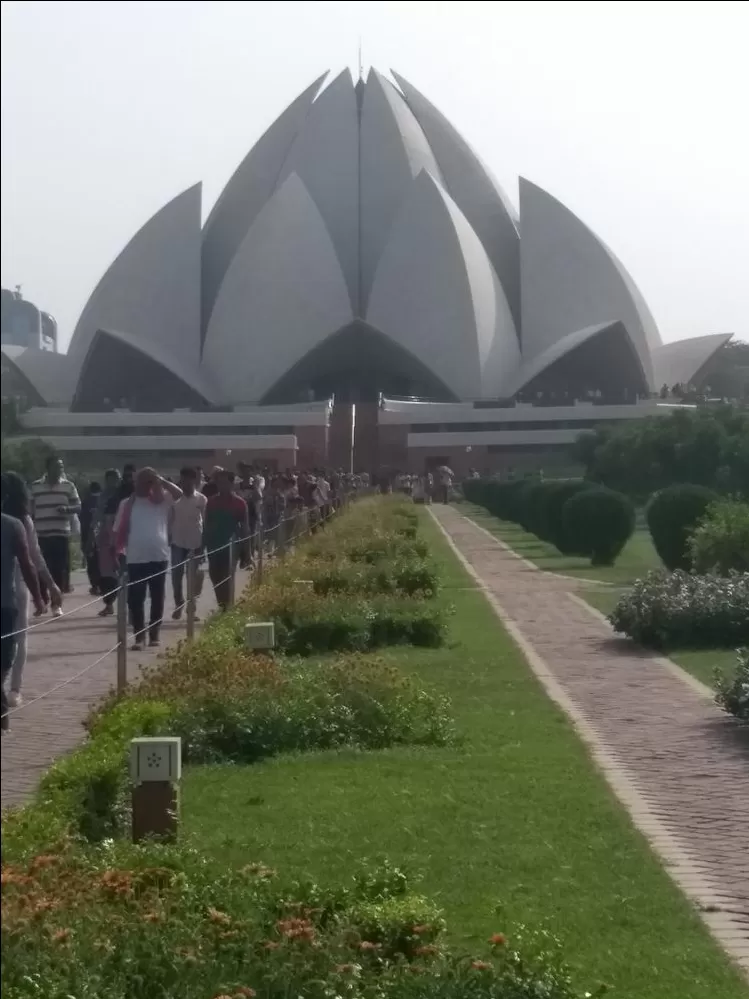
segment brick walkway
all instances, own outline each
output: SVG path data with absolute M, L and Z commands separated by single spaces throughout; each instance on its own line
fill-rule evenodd
M 41 776 L 57 758 L 75 748 L 84 738 L 82 724 L 91 706 L 107 694 L 116 682 L 116 654 L 109 655 L 99 664 L 65 686 L 35 703 L 31 703 L 35 698 L 78 673 L 117 643 L 115 618 L 100 619 L 96 616 L 102 605 L 98 601 L 93 605 L 60 620 L 46 619 L 42 626 L 30 632 L 28 657 L 25 669 L 23 694 L 26 704 L 10 717 L 11 735 L 2 737 L 0 801 L 3 807 L 22 803 L 34 790 Z M 162 633 L 163 646 L 175 643 L 185 636 L 185 621 L 173 622 L 171 618 L 173 604 L 169 584 L 165 618 Z M 66 597 L 64 608 L 66 613 L 91 601 L 84 574 L 76 573 L 75 593 Z M 151 650 L 141 653 L 128 653 L 128 672 L 130 681 L 138 676 L 138 664 L 153 661 L 157 652 Z M 207 581 L 198 604 L 198 613 L 204 619 L 216 605 L 213 592 Z M 244 585 L 245 574 L 237 575 L 237 589 Z
M 536 570 L 453 508 L 438 506 L 430 508 L 460 555 L 475 574 L 547 690 L 572 719 L 613 788 L 678 883 L 699 908 L 704 920 L 727 951 L 749 973 L 749 729 L 742 729 L 676 671 L 669 671 L 658 659 L 613 635 L 610 627 L 571 595 L 575 581 Z

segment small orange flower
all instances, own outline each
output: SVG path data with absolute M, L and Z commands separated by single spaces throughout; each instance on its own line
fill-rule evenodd
M 506 942 L 506 938 L 504 934 L 500 933 L 495 933 L 490 937 L 489 941 L 492 946 L 503 946 Z
M 360 950 L 369 952 L 376 951 L 381 949 L 381 944 L 366 940 L 359 943 L 359 948 Z
M 72 932 L 70 929 L 59 929 L 53 933 L 52 938 L 54 942 L 62 944 L 63 943 L 67 943 L 70 939 Z
M 420 956 L 433 956 L 439 953 L 439 948 L 435 945 L 432 944 L 428 945 L 424 945 L 417 947 L 414 951 L 415 955 Z
M 420 924 L 414 926 L 412 930 L 413 934 L 418 936 L 430 932 L 433 928 L 428 924 Z
M 254 999 L 257 995 L 256 991 L 249 987 L 245 986 L 241 986 L 235 993 L 235 999 Z
M 487 970 L 491 970 L 493 966 L 490 962 L 480 960 L 476 960 L 472 962 L 471 967 L 476 970 L 483 971 Z
M 231 924 L 231 918 L 225 913 L 212 907 L 208 907 L 207 914 L 210 921 L 216 924 L 225 926 Z
M 51 866 L 59 862 L 59 858 L 54 855 L 42 855 L 35 857 L 30 866 L 30 874 L 40 869 Z

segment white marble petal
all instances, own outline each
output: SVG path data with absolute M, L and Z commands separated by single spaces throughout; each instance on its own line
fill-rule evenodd
M 220 386 L 225 400 L 233 404 L 258 402 L 276 381 L 306 353 L 353 318 L 346 282 L 332 240 L 314 201 L 299 177 L 292 174 L 262 209 L 231 263 L 214 308 L 204 347 L 203 364 L 213 381 Z

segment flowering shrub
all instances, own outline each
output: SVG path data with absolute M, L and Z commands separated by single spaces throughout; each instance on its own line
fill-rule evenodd
M 622 596 L 609 618 L 615 630 L 649 646 L 681 648 L 692 647 L 737 647 L 749 642 L 749 573 L 732 573 L 725 577 L 710 575 L 692 575 L 680 570 L 671 573 L 662 570 L 649 573 Z
M 110 844 L 93 851 L 68 850 L 2 865 L 3 996 L 12 999 L 124 999 L 136 995 L 145 999 L 178 996 L 182 999 L 287 999 L 291 996 L 320 999 L 343 995 L 356 999 L 580 999 L 562 962 L 558 943 L 546 934 L 525 931 L 489 933 L 480 954 L 452 955 L 445 941 L 443 916 L 431 901 L 414 893 L 407 875 L 392 866 L 365 872 L 346 884 L 329 887 L 310 883 L 285 883 L 262 863 L 220 873 L 193 851 L 151 845 L 139 848 Z
M 738 651 L 735 675 L 728 679 L 719 673 L 717 677 L 717 691 L 716 700 L 726 711 L 736 716 L 739 720 L 749 723 L 749 647 Z
M 696 572 L 715 572 L 724 575 L 730 571 L 749 572 L 749 503 L 733 500 L 719 500 L 709 506 L 702 520 L 689 539 L 688 546 L 692 564 Z

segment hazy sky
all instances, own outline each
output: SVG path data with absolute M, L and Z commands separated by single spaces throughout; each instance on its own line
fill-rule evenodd
M 284 107 L 324 69 L 357 68 L 358 40 L 362 39 L 364 65 L 397 69 L 433 101 L 476 148 L 516 203 L 519 173 L 548 189 L 604 238 L 633 274 L 653 311 L 665 340 L 725 330 L 749 338 L 749 76 L 747 3 L 323 2 L 3 2 L 2 8 L 2 285 L 22 284 L 24 295 L 57 317 L 64 345 L 91 290 L 115 255 L 147 218 L 180 191 L 202 178 L 205 215 L 242 156 Z

